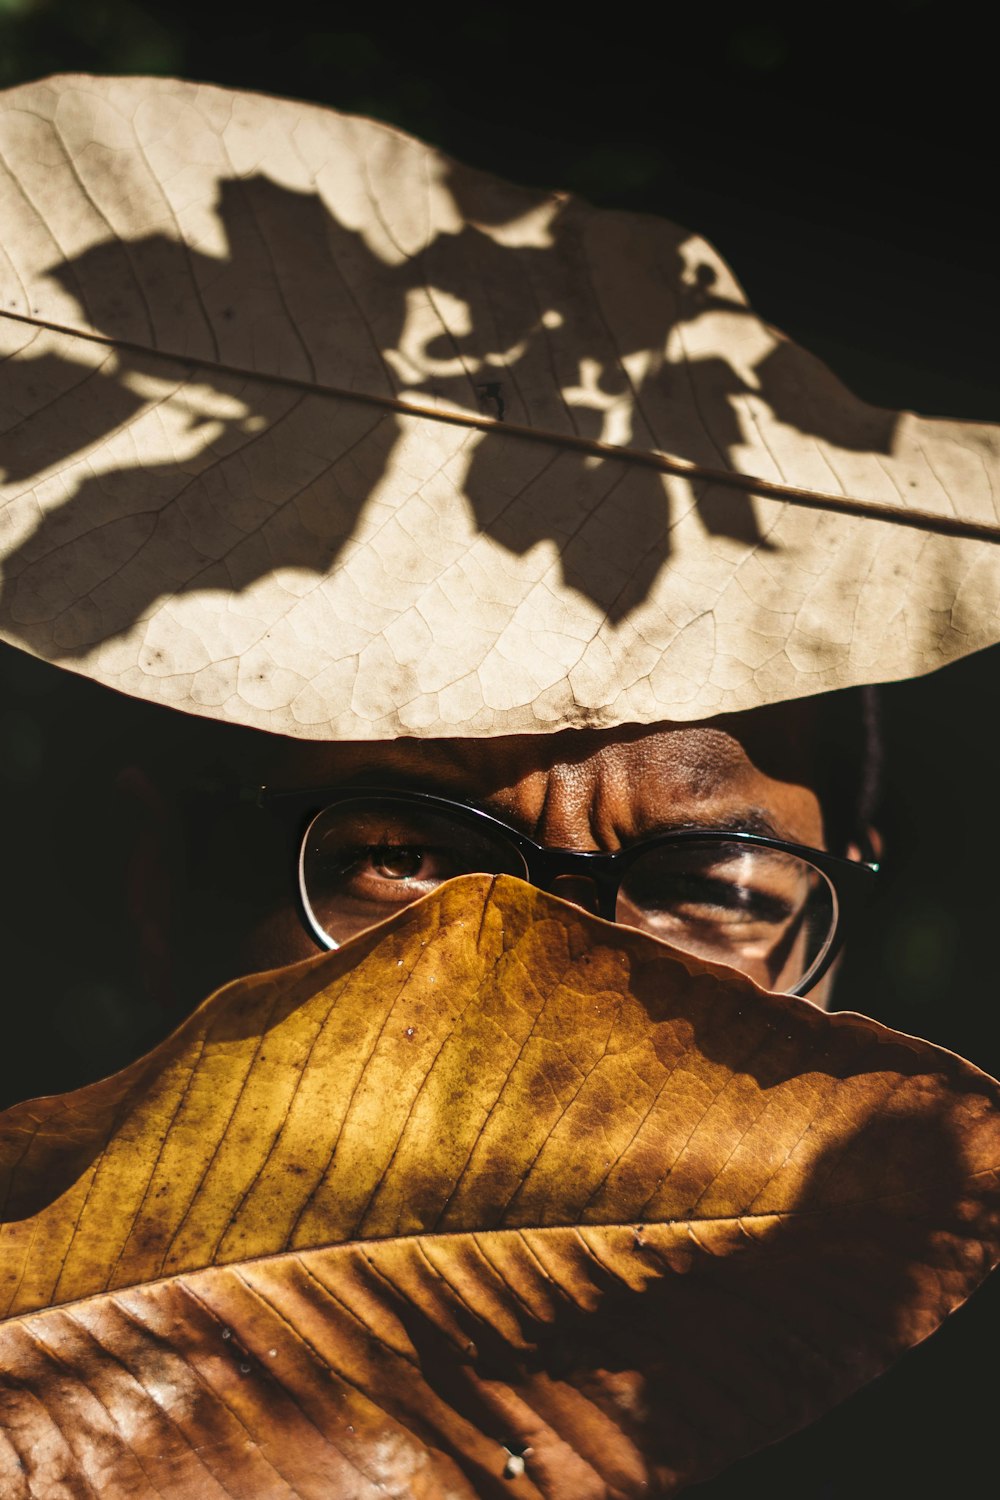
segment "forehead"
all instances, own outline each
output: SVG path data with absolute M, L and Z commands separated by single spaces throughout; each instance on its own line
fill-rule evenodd
M 274 747 L 267 754 L 269 776 L 317 782 L 326 774 L 354 774 L 370 767 L 415 774 L 431 771 L 450 781 L 457 778 L 474 783 L 484 794 L 509 787 L 528 776 L 560 771 L 581 777 L 635 775 L 652 772 L 705 782 L 744 776 L 751 767 L 769 778 L 818 786 L 821 779 L 817 702 L 811 698 L 718 718 L 705 723 L 626 726 L 604 731 L 572 730 L 495 738 L 403 739 L 380 742 L 296 742 L 261 737 Z
M 808 703 L 793 703 L 695 725 L 630 726 L 608 731 L 574 731 L 490 739 L 402 740 L 372 744 L 285 743 L 267 770 L 272 785 L 320 785 L 358 779 L 416 785 L 487 804 L 528 825 L 537 826 L 544 813 L 554 818 L 586 817 L 591 824 L 603 821 L 629 834 L 654 823 L 721 820 L 769 822 L 782 835 L 805 842 L 822 842 L 822 793 L 813 707 Z

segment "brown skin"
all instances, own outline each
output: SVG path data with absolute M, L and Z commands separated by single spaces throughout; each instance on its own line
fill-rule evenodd
M 614 849 L 662 830 L 678 827 L 749 827 L 798 843 L 825 849 L 822 782 L 815 743 L 815 717 L 809 702 L 790 704 L 701 725 L 636 727 L 501 738 L 369 743 L 311 743 L 259 736 L 236 770 L 241 779 L 283 788 L 347 784 L 392 785 L 433 791 L 477 804 L 544 844 L 575 850 Z M 238 974 L 282 966 L 316 953 L 316 943 L 302 925 L 295 903 L 290 866 L 292 829 L 283 836 L 266 813 L 244 807 L 222 818 L 199 867 L 174 876 L 175 893 L 167 894 L 167 870 L 178 865 L 163 842 L 158 859 L 149 853 L 172 822 L 150 797 L 148 781 L 129 771 L 122 783 L 131 799 L 147 809 L 141 839 L 143 866 L 132 882 L 132 905 L 142 968 L 163 978 L 165 953 L 172 954 L 178 1007 L 186 1010 L 214 986 Z M 590 887 L 585 883 L 558 893 L 591 906 Z M 829 978 L 809 995 L 816 1004 L 828 1004 Z M 199 934 L 194 942 L 178 942 L 178 932 Z

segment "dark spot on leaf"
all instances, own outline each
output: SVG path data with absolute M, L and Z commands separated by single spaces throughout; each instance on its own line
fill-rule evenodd
M 494 417 L 499 421 L 503 422 L 505 413 L 505 403 L 502 393 L 502 387 L 500 382 L 487 382 L 476 385 L 476 390 L 481 410 L 486 414 Z

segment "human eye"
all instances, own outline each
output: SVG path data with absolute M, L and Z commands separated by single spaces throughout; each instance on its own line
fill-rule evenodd
M 832 937 L 836 919 L 830 884 L 809 861 L 784 851 L 756 845 L 693 841 L 651 849 L 634 860 L 623 880 L 616 914 L 617 920 L 642 929 L 684 951 L 738 969 L 767 987 L 795 984 L 821 956 Z
M 691 923 L 749 927 L 786 922 L 794 913 L 794 906 L 787 895 L 738 873 L 722 869 L 715 873 L 671 871 L 644 874 L 638 881 L 630 882 L 629 892 L 633 900 L 646 912 L 662 919 Z
M 356 814 L 318 831 L 310 853 L 311 885 L 329 897 L 384 905 L 410 903 L 456 875 L 474 872 L 477 862 L 460 838 L 427 824 L 427 820 L 395 814 L 377 817 Z
M 332 805 L 316 816 L 306 833 L 300 856 L 300 892 L 312 926 L 336 945 L 363 929 L 390 916 L 457 876 L 479 873 L 524 875 L 524 866 L 517 852 L 485 822 L 482 826 L 459 810 L 439 809 L 384 796 L 359 796 Z

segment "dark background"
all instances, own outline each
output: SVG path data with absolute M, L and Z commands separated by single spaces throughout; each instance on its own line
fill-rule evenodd
M 993 225 L 997 185 L 996 57 L 970 7 L 927 0 L 833 6 L 661 5 L 649 14 L 618 5 L 599 15 L 566 6 L 557 18 L 530 7 L 407 8 L 388 17 L 373 7 L 279 5 L 232 16 L 201 1 L 0 0 L 0 86 L 58 71 L 167 73 L 321 102 L 393 122 L 473 164 L 525 183 L 576 190 L 599 204 L 661 213 L 709 237 L 734 267 L 758 312 L 825 359 L 856 393 L 877 404 L 995 422 L 1000 416 L 1000 262 Z M 847 954 L 838 1001 L 956 1049 L 994 1073 L 1000 1070 L 994 949 L 1000 927 L 997 914 L 999 654 L 994 650 L 925 679 L 884 689 L 887 784 L 880 818 L 888 849 L 885 884 L 868 932 Z M 741 1465 L 698 1496 L 836 1497 L 990 1492 L 997 1390 L 992 1354 L 1000 1323 L 995 1281 L 897 1370 L 805 1434 Z M 117 1065 L 140 1048 L 149 1020 L 96 974 L 78 973 L 53 921 L 45 949 L 43 993 L 29 993 L 31 964 L 8 998 L 2 1085 L 5 1098 L 73 1084 Z M 43 792 L 65 759 L 75 700 L 62 678 L 6 652 L 0 658 L 0 772 L 10 848 L 32 839 L 29 793 Z M 46 851 L 37 847 L 19 886 L 43 906 Z M 0 930 L 7 952 L 24 952 L 24 930 L 8 906 Z

